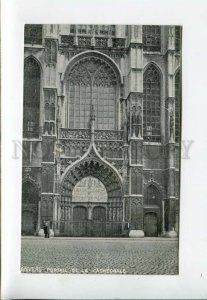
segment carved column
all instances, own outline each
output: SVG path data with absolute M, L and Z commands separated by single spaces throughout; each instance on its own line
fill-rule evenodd
M 58 42 L 58 40 L 50 38 L 46 38 L 45 41 L 45 71 L 45 86 L 49 87 L 53 87 L 56 86 L 56 81 L 57 75 L 56 70 L 57 60 Z
M 141 137 L 142 133 L 141 130 L 142 124 L 140 127 L 140 120 L 137 114 L 137 108 L 136 111 L 136 117 L 132 123 L 135 127 L 135 130 L 133 127 L 133 133 L 130 138 L 129 145 L 129 167 L 130 171 L 129 182 L 129 188 L 130 210 L 130 237 L 144 237 L 143 226 L 143 200 L 142 202 L 143 196 L 143 140 Z M 134 106 L 134 99 L 136 102 L 136 107 L 142 107 L 142 99 L 139 94 L 133 92 L 131 100 Z M 136 120 L 136 126 L 134 123 Z M 138 112 L 141 114 L 141 111 Z
M 60 196 L 59 195 L 55 195 L 54 197 L 53 204 L 53 225 L 54 235 L 57 236 L 59 235 L 59 219 L 58 212 L 59 214 L 58 209 L 60 200 Z
M 123 155 L 124 157 L 122 171 L 123 181 L 124 195 L 128 195 L 129 193 L 129 180 L 128 175 L 129 177 L 128 170 L 128 165 L 129 161 L 128 152 L 128 144 L 126 143 L 124 144 Z
M 62 126 L 62 121 L 64 118 L 62 117 L 63 111 L 63 107 L 64 97 L 59 95 L 58 97 L 57 95 L 57 105 L 56 120 L 56 127 L 57 139 L 60 139 L 60 129 Z
M 169 143 L 168 146 L 168 173 L 167 184 L 168 188 L 167 193 L 167 207 L 168 205 L 167 214 L 167 230 L 170 234 L 170 232 L 175 230 L 175 220 L 176 206 L 175 199 L 176 201 L 175 192 L 175 147 L 174 143 Z
M 60 233 L 61 227 L 61 196 L 60 196 L 57 207 L 57 211 L 58 211 L 57 215 L 58 221 L 58 229 Z M 57 236 L 57 233 L 56 234 Z
M 56 194 L 54 198 L 54 218 L 53 220 L 55 225 L 54 232 L 55 235 L 58 236 L 60 231 L 60 203 L 61 199 L 60 190 L 61 166 L 61 158 L 60 160 L 61 152 L 62 148 L 61 148 L 60 144 L 56 143 L 56 148 L 55 155 L 56 165 L 54 177 L 54 193 Z
M 175 141 L 175 97 L 168 97 L 166 100 L 166 105 L 165 103 L 166 109 L 166 141 L 170 143 L 174 143 Z
M 129 236 L 131 237 L 135 237 L 139 238 L 144 237 L 143 226 L 143 197 L 141 196 L 130 196 L 130 229 Z
M 143 135 L 142 131 L 143 123 L 142 110 L 143 104 L 143 58 L 142 35 L 142 26 L 133 25 L 135 26 L 129 26 L 129 35 L 130 37 L 128 41 L 129 49 L 128 75 L 127 79 L 128 93 L 127 100 L 128 116 L 127 114 L 128 122 L 129 150 L 129 204 L 126 199 L 126 212 L 128 211 L 127 205 L 130 204 L 130 214 L 129 218 L 130 226 L 130 236 L 139 237 L 145 236 L 142 230 L 143 216 L 142 194 L 143 182 L 143 161 L 142 163 Z
M 162 204 L 162 236 L 165 236 L 165 202 L 163 199 Z
M 39 199 L 38 204 L 38 217 L 37 228 L 37 232 L 38 234 L 41 228 L 41 202 Z
M 165 210 L 166 214 L 165 218 L 167 233 L 168 236 L 176 236 L 175 227 L 175 215 L 176 211 L 175 202 L 175 145 L 175 100 L 174 77 L 175 53 L 175 40 L 174 27 L 169 25 L 168 30 L 168 39 L 167 62 L 167 78 L 166 93 L 167 97 L 165 106 L 166 108 L 166 143 L 167 143 L 166 147 L 168 155 L 166 162 L 167 175 L 166 178 L 166 186 L 168 187 L 167 192 L 167 198 L 165 204 L 166 208 Z
M 90 202 L 88 205 L 88 220 L 92 220 L 92 214 L 93 208 Z

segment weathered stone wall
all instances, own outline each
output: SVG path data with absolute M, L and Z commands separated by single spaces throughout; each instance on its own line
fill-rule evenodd
M 60 177 L 65 171 L 67 167 L 84 155 L 89 145 L 90 140 L 89 136 L 83 137 L 78 137 L 61 136 L 60 127 L 65 127 L 65 117 L 67 97 L 65 73 L 68 66 L 78 54 L 91 51 L 105 55 L 102 57 L 109 59 L 120 71 L 123 82 L 120 87 L 117 101 L 122 101 L 120 116 L 120 126 L 124 131 L 118 139 L 114 136 L 109 140 L 95 137 L 95 143 L 100 155 L 115 167 L 123 179 L 124 192 L 125 220 L 130 222 L 132 230 L 143 230 L 143 221 L 144 215 L 150 208 L 144 207 L 143 198 L 146 189 L 149 184 L 154 184 L 160 192 L 161 197 L 160 202 L 166 200 L 166 211 L 168 222 L 168 230 L 173 223 L 174 198 L 179 199 L 179 146 L 176 147 L 172 136 L 170 112 L 174 113 L 174 77 L 180 65 L 180 55 L 175 51 L 173 38 L 174 28 L 166 26 L 161 28 L 161 53 L 155 53 L 143 51 L 142 38 L 142 26 L 127 26 L 120 25 L 116 26 L 116 37 L 98 39 L 94 37 L 80 38 L 76 36 L 69 38 L 70 25 L 45 25 L 43 32 L 44 37 L 42 46 L 27 46 L 24 53 L 25 59 L 32 56 L 38 61 L 41 70 L 40 121 L 40 136 L 36 139 L 23 139 L 23 178 L 32 178 L 40 188 L 42 195 L 42 215 L 46 220 L 47 216 L 51 221 L 59 217 L 59 207 L 57 197 L 54 203 L 54 193 L 58 191 L 57 187 L 60 183 Z M 161 75 L 161 143 L 155 143 L 143 141 L 143 128 L 142 120 L 135 128 L 132 119 L 134 111 L 143 119 L 142 113 L 143 99 L 143 75 L 146 69 L 150 64 L 154 64 L 159 70 Z M 45 111 L 45 99 L 44 90 L 53 89 L 55 97 L 55 111 L 54 128 L 52 132 L 47 131 Z M 159 224 L 163 224 L 161 207 L 149 210 L 157 213 L 159 220 Z M 68 42 L 63 42 L 62 34 Z M 53 56 L 48 49 L 52 49 Z

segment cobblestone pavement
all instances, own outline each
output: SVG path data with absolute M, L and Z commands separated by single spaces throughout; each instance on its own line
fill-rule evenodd
M 155 239 L 151 238 L 137 239 L 115 239 L 81 238 L 77 239 L 73 238 L 52 238 L 48 239 L 37 237 L 22 237 L 21 262 L 21 272 L 37 273 L 93 273 L 110 274 L 165 274 L 178 274 L 178 240 L 159 238 Z

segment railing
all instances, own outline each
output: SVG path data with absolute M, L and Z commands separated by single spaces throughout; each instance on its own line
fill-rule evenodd
M 67 46 L 71 47 L 75 45 L 75 46 L 84 47 L 88 47 L 105 48 L 109 47 L 116 48 L 125 48 L 126 46 L 126 39 L 124 38 L 114 38 L 103 36 L 102 37 L 100 36 L 93 38 L 92 35 L 78 35 L 78 39 L 77 37 L 76 39 L 74 35 L 61 35 L 61 45 L 63 46 Z
M 63 139 L 87 139 L 87 140 L 91 138 L 90 130 L 88 129 L 76 129 L 60 128 L 60 138 Z M 94 136 L 96 140 L 118 140 L 122 141 L 123 139 L 123 135 L 124 131 L 122 130 L 95 130 L 95 132 Z
M 161 142 L 161 138 L 160 135 L 143 135 L 144 142 Z

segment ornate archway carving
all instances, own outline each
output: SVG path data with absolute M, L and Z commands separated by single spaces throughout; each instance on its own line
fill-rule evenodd
M 101 181 L 104 185 L 108 194 L 108 198 L 121 198 L 123 194 L 122 187 L 122 179 L 119 174 L 117 170 L 100 156 L 93 142 L 88 150 L 82 158 L 75 162 L 66 169 L 62 176 L 60 194 L 68 197 L 71 199 L 72 195 L 72 191 L 77 182 L 79 182 L 83 177 L 91 176 L 95 177 Z
M 95 146 L 93 136 L 94 133 L 92 133 L 91 143 L 88 150 L 82 158 L 75 162 L 66 169 L 62 176 L 60 191 L 61 195 L 60 210 L 61 208 L 61 220 L 63 215 L 64 222 L 71 221 L 72 219 L 73 209 L 68 210 L 68 206 L 74 206 L 75 203 L 72 202 L 72 196 L 73 190 L 75 186 L 79 181 L 85 177 L 92 176 L 98 179 L 102 182 L 106 189 L 107 195 L 107 200 L 106 204 L 107 208 L 107 221 L 121 222 L 123 219 L 123 190 L 122 179 L 119 174 L 117 170 L 100 156 Z
M 80 180 L 75 186 L 73 190 L 72 198 L 72 202 L 93 202 L 107 202 L 107 193 L 105 187 L 102 182 L 93 176 L 87 176 Z
M 93 57 L 93 59 L 102 61 L 103 62 L 112 68 L 114 72 L 116 75 L 118 82 L 120 82 L 120 84 L 123 84 L 123 76 L 120 69 L 116 63 L 110 57 L 105 54 L 98 51 L 85 51 L 85 52 L 78 54 L 71 59 L 68 64 L 64 72 L 63 73 L 63 81 L 66 81 L 71 70 L 77 62 L 81 61 L 90 57 Z M 93 69 L 92 67 L 91 72 Z

